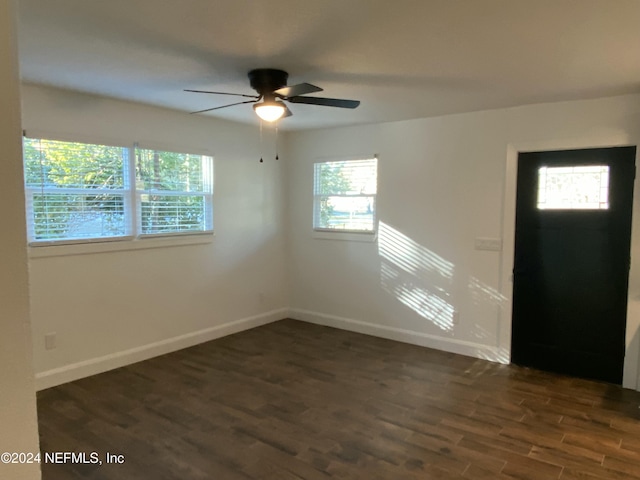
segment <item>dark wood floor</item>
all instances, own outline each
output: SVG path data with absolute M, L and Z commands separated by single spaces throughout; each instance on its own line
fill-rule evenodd
M 290 320 L 286 320 L 38 393 L 41 451 L 97 452 L 103 462 L 106 452 L 124 455 L 125 464 L 42 464 L 44 480 L 77 479 L 229 480 L 238 479 L 382 479 L 389 480 L 412 479 L 640 479 L 640 393 L 605 384 L 569 378 L 479 360 Z

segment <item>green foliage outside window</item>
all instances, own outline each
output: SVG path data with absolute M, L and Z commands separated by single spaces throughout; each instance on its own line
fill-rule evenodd
M 206 193 L 208 189 L 207 178 L 207 164 L 200 155 L 194 155 L 171 152 L 161 152 L 153 150 L 136 149 L 136 188 L 142 192 L 140 213 L 142 233 L 149 234 L 178 231 L 193 231 L 204 230 L 206 206 L 202 195 L 183 195 L 187 193 L 198 194 Z M 177 191 L 184 194 L 177 195 Z
M 25 138 L 23 144 L 25 180 L 27 191 L 32 193 L 30 209 L 32 213 L 33 227 L 33 234 L 36 240 L 53 240 L 65 238 L 85 238 L 97 236 L 121 236 L 125 234 L 124 194 L 125 184 L 124 170 L 127 148 Z
M 346 194 L 350 188 L 350 180 L 345 175 L 341 165 L 327 163 L 322 166 L 319 176 L 318 193 L 329 194 Z M 330 219 L 334 213 L 334 207 L 331 202 L 329 196 L 322 196 L 320 199 L 319 212 L 321 225 L 328 225 Z
M 26 138 L 23 144 L 25 181 L 28 198 L 30 240 L 65 240 L 113 237 L 130 235 L 133 208 L 137 208 L 139 234 L 161 234 L 211 230 L 209 208 L 206 199 L 211 197 L 211 158 L 202 156 L 142 149 L 135 149 L 135 181 L 129 181 L 131 148 Z M 132 198 L 132 189 L 138 192 L 135 197 L 136 207 Z
M 359 232 L 370 232 L 374 230 L 375 197 L 377 188 L 377 158 L 368 159 L 319 162 L 314 165 L 314 210 L 314 228 L 322 230 L 339 230 Z

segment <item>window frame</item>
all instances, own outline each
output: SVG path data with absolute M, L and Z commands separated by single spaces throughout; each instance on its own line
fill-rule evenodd
M 371 242 L 376 241 L 378 228 L 377 224 L 378 212 L 378 188 L 379 154 L 367 154 L 347 157 L 333 157 L 317 159 L 313 164 L 313 174 L 312 227 L 313 237 L 319 239 L 344 240 L 350 241 Z M 364 161 L 367 160 L 375 160 L 376 176 L 375 193 L 371 194 L 321 194 L 317 192 L 317 179 L 318 165 L 327 163 Z M 368 230 L 325 228 L 318 226 L 318 217 L 319 213 L 318 201 L 323 197 L 329 196 L 352 198 L 358 197 L 363 198 L 372 198 L 372 228 Z
M 33 212 L 29 204 L 33 202 L 33 193 L 47 193 L 47 187 L 29 187 L 24 180 L 25 196 L 25 213 L 27 228 L 27 244 L 29 255 L 33 257 L 42 257 L 130 250 L 210 243 L 214 235 L 214 207 L 215 157 L 208 149 L 161 145 L 147 141 L 142 145 L 137 142 L 126 141 L 82 135 L 68 134 L 56 134 L 31 130 L 23 132 L 23 136 L 32 139 L 85 144 L 90 145 L 103 145 L 122 148 L 127 151 L 123 172 L 125 183 L 123 189 L 109 189 L 110 193 L 123 195 L 125 222 L 125 234 L 116 236 L 94 237 L 71 239 L 35 239 L 35 223 L 32 216 Z M 164 232 L 156 234 L 143 234 L 141 230 L 139 195 L 148 191 L 136 189 L 136 165 L 135 160 L 136 148 L 148 149 L 209 157 L 209 178 L 205 182 L 210 190 L 196 195 L 204 197 L 205 214 L 207 219 L 204 230 L 176 232 Z M 84 193 L 84 189 L 49 188 L 58 193 L 65 193 L 72 190 Z M 24 153 L 21 166 L 25 172 Z
M 134 198 L 134 215 L 136 238 L 141 239 L 146 239 L 164 237 L 174 237 L 203 234 L 213 234 L 214 228 L 213 219 L 214 173 L 214 155 L 189 152 L 177 152 L 171 148 L 159 148 L 158 146 L 142 145 L 134 142 L 133 149 L 133 154 L 135 159 L 136 149 L 147 150 L 153 150 L 165 153 L 173 153 L 199 155 L 210 159 L 208 163 L 209 179 L 203 179 L 203 183 L 208 187 L 208 191 L 198 192 L 194 192 L 163 190 L 143 189 L 132 188 L 132 195 Z M 205 229 L 194 231 L 185 231 L 150 233 L 144 233 L 141 222 L 142 214 L 142 195 L 153 193 L 159 193 L 164 196 L 187 196 L 198 197 L 202 196 L 204 200 L 203 211 L 205 218 Z M 133 173 L 133 177 L 137 182 L 135 162 L 130 162 L 129 166 Z

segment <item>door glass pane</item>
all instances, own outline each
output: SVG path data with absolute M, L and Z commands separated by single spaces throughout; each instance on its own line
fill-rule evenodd
M 568 209 L 593 210 L 609 208 L 609 166 L 597 165 L 587 166 L 559 167 L 541 167 L 538 172 L 538 186 L 537 209 Z

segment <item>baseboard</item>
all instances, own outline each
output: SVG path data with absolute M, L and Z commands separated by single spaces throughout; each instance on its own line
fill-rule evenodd
M 289 308 L 282 308 L 257 315 L 241 319 L 198 331 L 123 351 L 41 372 L 35 375 L 36 389 L 41 390 L 89 376 L 105 372 L 110 370 L 193 346 L 205 342 L 277 321 L 287 317 Z
M 271 323 L 286 318 L 290 318 L 315 324 L 322 325 L 440 350 L 503 363 L 509 363 L 509 357 L 499 348 L 472 342 L 442 337 L 400 328 L 392 327 L 301 309 L 281 308 L 264 313 L 157 342 L 45 371 L 35 374 L 36 389 L 41 390 L 121 367 L 246 330 Z
M 509 363 L 509 356 L 499 347 L 492 346 L 461 340 L 437 336 L 415 331 L 382 325 L 300 309 L 292 308 L 289 311 L 289 317 L 298 320 L 325 326 L 356 332 L 411 344 L 483 359 L 501 363 Z

